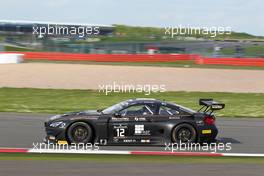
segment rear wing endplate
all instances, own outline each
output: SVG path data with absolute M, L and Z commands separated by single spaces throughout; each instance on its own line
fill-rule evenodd
M 216 101 L 215 101 L 212 99 L 199 99 L 199 105 L 203 106 L 198 110 L 198 112 L 202 112 L 207 113 L 207 112 L 212 113 L 217 110 L 219 110 L 224 109 L 225 105 L 224 103 L 220 103 Z

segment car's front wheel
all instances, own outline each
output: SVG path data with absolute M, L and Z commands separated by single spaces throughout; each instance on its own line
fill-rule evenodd
M 197 135 L 196 131 L 192 125 L 186 123 L 182 123 L 184 124 L 181 124 L 175 127 L 172 132 L 172 142 L 177 143 L 192 143 L 196 142 L 196 133 Z
M 67 131 L 67 136 L 70 144 L 71 143 L 77 143 L 75 144 L 82 143 L 88 143 L 92 142 L 93 133 L 92 129 L 89 124 L 82 122 L 75 122 L 69 127 Z

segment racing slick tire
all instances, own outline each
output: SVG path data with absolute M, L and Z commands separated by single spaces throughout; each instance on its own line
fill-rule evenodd
M 71 125 L 70 126 L 67 131 L 67 136 L 70 144 L 74 143 L 76 144 L 80 143 L 84 143 L 84 144 L 92 142 L 93 135 L 93 131 L 90 125 L 86 123 L 82 122 L 76 122 Z
M 195 129 L 192 125 L 185 123 L 183 123 L 175 127 L 172 131 L 172 142 L 177 143 L 187 144 L 190 143 L 194 143 L 196 142 L 197 134 Z

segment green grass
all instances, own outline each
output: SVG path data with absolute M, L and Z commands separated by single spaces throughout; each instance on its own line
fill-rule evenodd
M 36 51 L 38 50 L 27 48 L 22 47 L 8 46 L 4 46 L 4 50 L 7 51 L 19 51 L 23 52 L 32 51 Z
M 199 98 L 213 98 L 222 102 L 226 103 L 226 109 L 217 112 L 217 116 L 228 117 L 264 117 L 264 93 L 232 93 L 186 92 L 180 91 L 176 92 L 153 93 L 148 96 L 143 93 L 112 93 L 106 96 L 104 93 L 93 90 L 67 90 L 45 89 L 15 88 L 0 88 L 0 112 L 23 112 L 46 113 L 60 113 L 92 109 L 99 109 L 107 107 L 123 100 L 140 97 L 155 98 L 177 103 L 190 108 L 197 109 L 199 108 L 198 101 Z
M 240 66 L 235 66 L 215 65 L 199 65 L 194 63 L 196 62 L 192 61 L 186 61 L 166 62 L 101 62 L 81 61 L 58 61 L 40 60 L 27 60 L 24 62 L 29 63 L 60 63 L 75 64 L 79 64 L 98 65 L 109 65 L 128 66 L 142 66 L 161 67 L 169 67 L 188 68 L 201 68 L 226 69 L 234 69 L 253 70 L 264 70 L 264 67 L 260 67 Z
M 90 155 L 70 154 L 66 154 L 68 155 L 62 154 L 18 154 L 14 153 L 10 154 L 5 154 L 1 153 L 0 156 L 0 160 L 55 160 L 72 161 L 76 160 L 77 161 L 83 161 L 104 162 L 109 163 L 107 162 L 116 163 L 169 163 L 175 163 L 188 164 L 193 163 L 206 164 L 210 163 L 211 164 L 247 164 L 245 163 L 252 164 L 264 164 L 264 158 L 259 158 L 249 157 L 245 158 L 241 157 L 198 157 L 170 156 L 144 156 L 136 155 L 138 156 L 128 155 Z

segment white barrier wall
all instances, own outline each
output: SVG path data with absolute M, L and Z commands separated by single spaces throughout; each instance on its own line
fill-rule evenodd
M 0 64 L 8 64 L 15 63 L 19 63 L 23 62 L 24 54 L 12 53 L 0 53 Z

